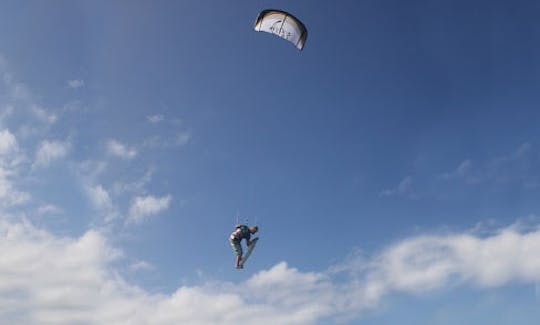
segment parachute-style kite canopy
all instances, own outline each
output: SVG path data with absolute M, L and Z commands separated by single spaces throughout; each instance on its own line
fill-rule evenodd
M 262 31 L 274 34 L 292 43 L 300 50 L 302 50 L 307 38 L 307 30 L 304 24 L 292 15 L 286 12 L 278 10 L 269 9 L 261 12 L 255 21 L 254 28 L 257 31 Z

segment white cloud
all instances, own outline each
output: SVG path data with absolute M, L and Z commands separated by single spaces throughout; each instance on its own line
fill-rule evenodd
M 538 181 L 538 167 L 540 162 L 537 153 L 536 156 L 531 144 L 527 143 L 523 143 L 513 152 L 505 156 L 500 156 L 493 159 L 483 168 L 485 181 L 486 181 L 498 184 L 506 184 L 510 182 L 520 182 L 524 184 L 533 181 Z
M 401 180 L 397 187 L 391 189 L 387 189 L 380 192 L 379 195 L 384 197 L 391 196 L 401 196 L 409 198 L 414 199 L 418 198 L 418 194 L 415 191 L 413 186 L 414 182 L 413 178 L 410 175 Z
M 29 193 L 16 189 L 12 181 L 8 177 L 9 172 L 7 172 L 2 168 L 0 168 L 0 207 L 9 207 L 19 205 L 27 202 L 31 199 L 31 195 Z
M 13 106 L 14 105 L 8 104 L 1 109 L 0 114 L 0 125 L 3 125 L 8 118 L 13 115 L 15 110 Z
M 77 79 L 73 80 L 69 80 L 68 82 L 68 86 L 71 88 L 75 89 L 83 87 L 85 85 L 84 80 L 80 80 Z
M 60 159 L 64 158 L 68 153 L 71 146 L 69 142 L 51 141 L 46 140 L 41 142 L 37 150 L 36 155 L 35 162 L 35 166 L 42 167 L 49 166 L 53 162 Z
M 534 284 L 540 280 L 540 230 L 536 228 L 527 230 L 516 226 L 504 228 L 487 237 L 468 232 L 454 234 L 411 237 L 390 246 L 378 254 L 359 263 L 347 261 L 340 270 L 347 269 L 352 278 L 344 278 L 333 272 L 303 272 L 282 262 L 237 283 L 212 281 L 200 286 L 182 286 L 172 293 L 152 293 L 126 282 L 115 267 L 123 256 L 118 250 L 111 247 L 100 233 L 92 230 L 77 238 L 57 237 L 26 222 L 14 222 L 0 217 L 0 272 L 3 276 L 0 285 L 0 323 L 39 324 L 47 323 L 62 324 L 84 323 L 91 324 L 233 324 L 249 319 L 256 324 L 285 324 L 306 325 L 337 322 L 344 317 L 357 317 L 368 308 L 375 308 L 385 296 L 397 291 L 404 293 L 419 293 L 453 284 L 495 287 L 518 281 Z M 144 269 L 150 266 L 144 262 L 131 264 L 131 270 Z
M 6 155 L 11 153 L 15 151 L 18 147 L 17 141 L 15 137 L 9 130 L 5 129 L 5 130 L 0 131 L 0 155 Z
M 9 207 L 22 204 L 28 202 L 31 198 L 30 194 L 23 191 L 18 190 L 14 184 L 13 178 L 17 176 L 19 168 L 24 159 L 20 153 L 19 145 L 15 136 L 7 129 L 0 131 L 0 207 Z
M 469 172 L 471 171 L 472 167 L 472 160 L 468 159 L 460 163 L 460 164 L 455 170 L 451 172 L 447 172 L 442 175 L 442 178 L 447 180 L 466 177 Z
M 36 211 L 37 216 L 51 215 L 55 215 L 62 214 L 63 212 L 63 210 L 57 206 L 52 204 L 46 204 L 39 206 Z
M 540 279 L 540 256 L 535 253 L 540 247 L 540 231 L 537 229 L 531 232 L 522 232 L 510 226 L 489 237 L 484 238 L 470 234 L 459 234 L 443 236 L 422 236 L 408 239 L 391 247 L 372 260 L 365 276 L 366 281 L 365 290 L 366 297 L 372 301 L 377 302 L 385 295 L 394 291 L 411 292 L 421 292 L 436 289 L 452 284 L 469 284 L 486 287 L 495 287 L 507 284 L 513 281 L 518 281 L 534 283 Z
M 108 163 L 104 161 L 96 161 L 88 160 L 82 162 L 78 164 L 78 173 L 82 176 L 80 177 L 86 178 L 86 183 L 91 184 L 89 183 L 94 183 L 95 178 L 96 179 L 106 171 L 108 167 Z
M 157 114 L 155 115 L 147 116 L 148 123 L 149 122 L 153 124 L 156 124 L 162 122 L 164 120 L 164 116 L 159 114 Z
M 127 221 L 129 223 L 140 223 L 149 217 L 155 215 L 168 208 L 172 199 L 170 195 L 162 197 L 147 196 L 143 197 L 136 197 L 132 202 L 131 206 L 129 210 L 129 215 Z
M 43 108 L 36 102 L 35 97 L 30 90 L 24 83 L 17 81 L 13 75 L 9 72 L 9 68 L 6 62 L 0 65 L 0 93 L 4 94 L 1 99 L 0 106 L 3 107 L 0 116 L 0 124 L 5 125 L 11 122 L 10 128 L 13 129 L 20 139 L 30 138 L 36 136 L 41 136 L 48 131 L 49 127 L 58 121 L 58 115 L 52 110 Z
M 4 94 L 3 99 L 5 98 L 8 104 L 21 103 L 27 104 L 31 104 L 33 100 L 32 96 L 29 90 L 26 85 L 22 83 L 15 80 L 14 76 L 10 72 L 8 62 L 3 57 L 0 61 L 0 73 L 1 79 L 2 93 Z
M 475 162 L 474 167 L 472 160 L 468 159 L 463 161 L 454 171 L 444 173 L 440 176 L 446 180 L 461 180 L 469 184 L 479 185 L 480 184 L 501 185 L 516 184 L 521 185 L 526 188 L 535 189 L 540 188 L 540 179 L 539 175 L 540 157 L 529 142 L 525 142 L 512 152 L 508 154 L 495 157 L 483 162 Z
M 333 314 L 342 300 L 339 296 L 339 286 L 333 283 L 329 277 L 322 273 L 310 272 L 301 272 L 294 268 L 289 267 L 286 262 L 281 262 L 268 270 L 262 271 L 247 280 L 244 286 L 250 293 L 250 300 L 262 302 L 282 311 L 289 317 L 287 321 L 293 324 L 300 323 L 309 323 L 313 322 L 319 318 Z
M 107 142 L 107 149 L 108 153 L 114 156 L 119 157 L 123 159 L 131 159 L 135 158 L 137 154 L 136 150 L 132 148 L 128 148 L 127 146 L 116 140 L 112 139 Z
M 188 144 L 191 139 L 191 134 L 188 132 L 183 132 L 176 135 L 176 139 L 175 144 L 178 146 L 183 146 L 187 144 Z
M 30 102 L 32 101 L 32 97 L 27 87 L 22 83 L 15 81 L 12 75 L 8 72 L 7 72 L 5 66 L 2 76 L 3 82 L 10 100 L 15 101 Z
M 151 148 L 158 148 L 179 147 L 184 146 L 188 144 L 191 140 L 192 136 L 190 132 L 184 131 L 186 132 L 179 132 L 175 134 L 172 138 L 165 138 L 161 136 L 152 136 L 145 139 L 143 143 L 143 146 Z
M 87 190 L 90 200 L 95 208 L 100 209 L 107 209 L 111 207 L 112 205 L 112 201 L 107 191 L 100 185 L 93 187 L 89 187 Z
M 117 209 L 113 203 L 108 191 L 101 185 L 95 186 L 86 186 L 86 192 L 88 197 L 91 203 L 95 210 L 99 212 L 103 218 L 106 223 L 115 219 L 119 216 Z
M 36 105 L 32 105 L 31 110 L 34 116 L 41 121 L 48 125 L 52 125 L 56 122 L 58 118 L 56 114 L 52 113 L 45 109 Z
M 152 136 L 145 139 L 144 140 L 142 145 L 145 147 L 154 148 L 161 147 L 165 147 L 166 145 L 164 140 L 159 136 Z
M 142 271 L 150 271 L 155 269 L 155 267 L 151 264 L 147 262 L 143 261 L 136 261 L 130 265 L 130 269 L 135 272 Z
M 111 247 L 99 232 L 90 231 L 78 238 L 58 238 L 27 223 L 11 224 L 3 221 L 0 225 L 0 272 L 3 276 L 0 286 L 0 301 L 2 305 L 0 319 L 2 323 L 37 324 L 49 323 L 60 324 L 84 323 L 89 324 L 222 324 L 239 323 L 246 319 L 258 324 L 310 324 L 320 315 L 330 310 L 316 302 L 300 303 L 294 306 L 286 306 L 284 302 L 269 303 L 264 296 L 269 281 L 283 288 L 294 282 L 281 283 L 284 275 L 293 275 L 300 285 L 312 281 L 311 276 L 306 276 L 282 263 L 249 282 L 255 295 L 261 299 L 255 302 L 242 284 L 238 287 L 228 283 L 218 283 L 195 287 L 181 287 L 171 294 L 153 294 L 129 284 L 111 267 L 121 257 L 121 253 Z
M 151 182 L 154 171 L 151 167 L 141 178 L 135 181 L 131 182 L 124 182 L 118 181 L 114 183 L 112 188 L 112 192 L 117 195 L 121 195 L 127 193 L 138 193 L 143 192 L 146 185 Z
M 116 282 L 106 267 L 107 263 L 118 257 L 118 252 L 110 248 L 98 233 L 90 231 L 78 239 L 58 238 L 27 223 L 10 224 L 2 220 L 0 224 L 0 251 L 3 257 L 0 261 L 0 271 L 3 275 L 0 285 L 0 299 L 2 307 L 0 314 L 0 323 L 37 324 L 49 323 L 60 324 L 70 324 L 84 322 L 99 323 L 99 317 L 110 318 L 108 307 L 98 309 L 92 300 L 111 297 L 112 290 L 118 289 L 123 291 L 121 282 Z M 122 308 L 119 303 L 116 308 Z

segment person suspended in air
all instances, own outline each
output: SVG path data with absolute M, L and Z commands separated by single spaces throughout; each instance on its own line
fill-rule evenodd
M 238 269 L 242 269 L 245 261 L 249 256 L 258 238 L 251 239 L 251 235 L 256 233 L 258 230 L 257 226 L 248 227 L 247 225 L 236 225 L 234 231 L 230 234 L 229 241 L 231 246 L 236 256 L 236 260 L 235 267 Z M 242 256 L 243 252 L 242 244 L 241 243 L 242 239 L 245 239 L 247 246 L 248 250 L 243 258 Z

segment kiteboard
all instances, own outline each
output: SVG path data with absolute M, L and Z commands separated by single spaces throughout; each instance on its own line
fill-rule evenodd
M 257 237 L 251 241 L 251 245 L 249 245 L 247 251 L 241 259 L 240 263 L 239 264 L 240 267 L 243 267 L 244 264 L 247 260 L 253 251 L 259 238 Z

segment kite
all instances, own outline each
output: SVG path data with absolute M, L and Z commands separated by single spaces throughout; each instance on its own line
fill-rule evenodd
M 261 11 L 254 24 L 254 30 L 273 34 L 292 43 L 300 50 L 302 50 L 306 42 L 307 36 L 307 29 L 301 21 L 289 13 L 280 10 L 269 9 Z

